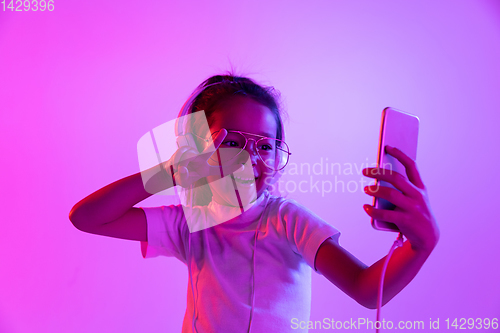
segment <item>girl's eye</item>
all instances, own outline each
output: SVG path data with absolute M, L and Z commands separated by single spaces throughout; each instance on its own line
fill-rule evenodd
M 262 145 L 261 145 L 260 149 L 266 151 L 272 151 L 273 149 L 274 148 L 270 145 L 268 144 L 264 144 Z
M 240 145 L 235 141 L 227 140 L 229 141 L 224 141 L 222 144 L 229 147 L 237 147 Z

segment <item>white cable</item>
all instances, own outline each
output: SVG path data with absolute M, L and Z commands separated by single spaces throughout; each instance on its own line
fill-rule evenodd
M 189 278 L 191 286 L 192 294 L 193 305 L 192 326 L 192 332 L 198 332 L 195 326 L 196 309 L 196 305 L 193 284 L 193 280 L 191 266 L 191 249 L 190 251 L 191 245 L 191 232 L 189 229 L 189 225 L 188 228 L 188 253 L 187 257 L 188 259 L 187 264 L 188 266 Z M 189 198 L 189 203 L 188 203 L 192 208 L 193 202 L 193 193 L 194 185 L 192 184 L 189 188 L 188 192 Z M 186 200 L 188 200 L 187 197 Z M 176 192 L 177 194 L 177 189 Z
M 255 277 L 256 263 L 255 265 L 256 259 L 255 260 L 256 254 L 256 244 L 257 240 L 258 232 L 260 228 L 265 211 L 267 207 L 267 197 L 266 200 L 266 205 L 262 211 L 259 221 L 258 225 L 255 231 L 254 246 L 253 256 L 252 287 L 251 309 L 249 324 L 247 333 L 250 333 L 251 329 L 253 315 L 255 303 Z
M 403 237 L 402 233 L 399 233 L 398 237 L 394 243 L 393 244 L 385 260 L 384 265 L 382 269 L 379 287 L 377 299 L 377 307 L 376 322 L 375 326 L 376 330 L 376 333 L 379 333 L 381 325 L 377 326 L 380 322 L 380 314 L 382 305 L 383 291 L 383 286 L 385 275 L 386 270 L 390 259 L 396 247 L 400 246 L 400 248 L 403 244 Z

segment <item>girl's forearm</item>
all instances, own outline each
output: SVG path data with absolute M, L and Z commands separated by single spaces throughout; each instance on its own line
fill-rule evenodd
M 385 304 L 400 292 L 416 275 L 432 251 L 417 250 L 413 249 L 409 241 L 406 241 L 401 248 L 397 248 L 393 253 L 388 264 L 384 280 L 383 294 L 382 303 Z M 369 308 L 376 308 L 378 291 L 382 270 L 386 256 L 364 270 L 358 275 L 357 283 L 359 290 L 360 303 Z
M 144 200 L 153 194 L 173 186 L 172 179 L 169 172 L 161 169 L 159 165 L 150 169 L 137 173 L 114 182 L 89 195 L 77 203 L 72 209 L 70 213 L 70 219 L 74 224 L 99 225 L 113 221 L 121 216 L 136 204 Z M 143 178 L 148 179 L 145 185 L 143 183 Z

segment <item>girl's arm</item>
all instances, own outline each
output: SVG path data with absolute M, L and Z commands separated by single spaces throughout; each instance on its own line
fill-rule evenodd
M 220 175 L 229 173 L 237 170 L 237 165 L 223 166 L 210 166 L 207 162 L 214 150 L 218 148 L 227 134 L 227 130 L 222 130 L 213 141 L 214 146 L 209 146 L 201 153 L 188 146 L 181 146 L 168 161 L 146 170 L 116 181 L 91 194 L 77 203 L 70 212 L 69 217 L 74 226 L 82 231 L 107 236 L 132 240 L 147 241 L 147 223 L 143 209 L 132 207 L 153 194 L 174 186 L 171 172 L 173 168 L 176 184 L 186 188 L 199 179 L 211 175 Z M 148 180 L 144 185 L 143 178 Z
M 158 165 L 143 172 L 149 180 L 145 187 L 142 180 L 141 172 L 132 175 L 114 182 L 91 194 L 77 203 L 70 212 L 69 217 L 74 226 L 81 231 L 107 236 L 132 240 L 147 241 L 147 226 L 145 214 L 142 209 L 132 207 L 155 193 L 168 188 L 172 186 L 172 180 Z
M 316 256 L 316 267 L 319 272 L 338 287 L 349 296 L 365 307 L 372 309 L 376 308 L 376 304 L 381 272 L 385 259 L 385 257 L 368 267 L 330 238 L 320 246 Z M 395 250 L 392 255 L 388 265 L 384 280 L 383 299 L 383 304 L 387 303 L 403 289 L 416 275 L 429 255 L 431 251 L 414 250 L 409 241 L 406 241 L 402 247 Z
M 402 290 L 416 275 L 436 245 L 439 239 L 439 229 L 430 208 L 427 192 L 418 172 L 415 162 L 396 148 L 386 147 L 386 151 L 398 159 L 405 167 L 408 181 L 398 173 L 376 168 L 369 168 L 362 170 L 365 176 L 389 182 L 402 192 L 386 187 L 369 186 L 365 188 L 367 194 L 388 200 L 397 206 L 395 210 L 389 210 L 377 209 L 369 205 L 364 205 L 366 213 L 373 218 L 395 223 L 403 234 L 408 240 L 402 247 L 395 250 L 389 262 L 384 281 L 384 294 L 382 299 L 384 305 Z M 369 308 L 375 308 L 381 272 L 384 263 L 385 257 L 368 267 L 330 238 L 319 247 L 316 258 L 316 268 L 330 281 L 359 303 Z

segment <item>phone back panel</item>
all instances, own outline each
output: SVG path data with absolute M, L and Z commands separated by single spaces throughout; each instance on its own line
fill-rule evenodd
M 384 147 L 387 145 L 398 148 L 408 156 L 414 160 L 416 159 L 419 124 L 419 120 L 416 116 L 388 107 L 383 110 L 382 114 L 377 163 L 380 168 L 388 169 L 391 172 L 397 172 L 407 178 L 405 167 L 394 157 L 385 153 Z M 389 231 L 399 231 L 396 225 L 392 223 L 384 221 L 372 219 L 372 225 L 375 229 Z M 395 206 L 387 200 L 374 197 L 374 204 L 374 208 L 394 210 Z M 381 180 L 378 185 L 394 188 L 391 184 Z

